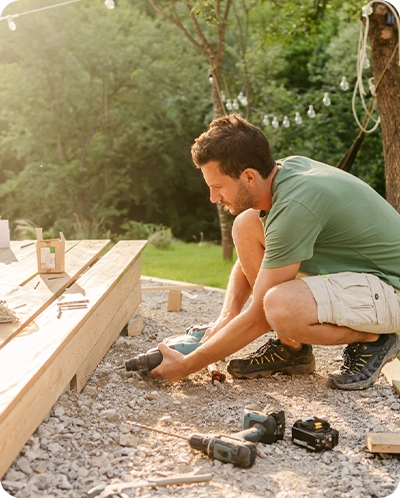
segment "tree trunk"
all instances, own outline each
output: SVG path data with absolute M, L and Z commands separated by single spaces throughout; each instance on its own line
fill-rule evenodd
M 372 57 L 372 64 L 374 83 L 377 87 L 376 94 L 381 121 L 383 150 L 385 166 L 386 188 L 386 200 L 400 213 L 400 77 L 398 37 L 398 30 L 396 23 L 392 25 L 387 24 L 387 14 L 392 11 L 384 4 L 376 3 L 373 8 L 373 12 L 370 16 L 369 35 Z
M 232 225 L 231 218 L 229 214 L 219 202 L 217 208 L 221 232 L 222 254 L 223 260 L 233 260 L 233 248 L 234 246 L 232 236 Z M 220 74 L 219 68 L 215 68 L 211 71 L 213 78 L 212 92 L 213 110 L 214 118 L 222 117 L 225 113 L 223 103 L 221 97 Z

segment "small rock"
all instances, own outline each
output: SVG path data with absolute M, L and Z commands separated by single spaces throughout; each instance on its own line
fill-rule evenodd
M 138 438 L 137 438 L 132 434 L 121 434 L 119 440 L 119 442 L 120 446 L 129 447 L 136 447 L 138 444 Z
M 65 413 L 65 411 L 63 407 L 61 406 L 57 406 L 54 410 L 54 414 L 56 417 L 60 417 L 64 415 Z
M 17 482 L 21 481 L 25 478 L 25 474 L 22 472 L 18 471 L 14 469 L 9 469 L 5 477 L 5 480 L 13 482 Z
M 91 439 L 94 441 L 99 441 L 97 440 L 101 439 L 101 434 L 97 432 L 93 432 L 91 436 Z

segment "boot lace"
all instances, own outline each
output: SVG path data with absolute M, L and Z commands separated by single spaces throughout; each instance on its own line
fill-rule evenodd
M 368 358 L 372 355 L 366 354 L 362 354 L 360 348 L 367 349 L 366 347 L 359 343 L 350 344 L 344 349 L 343 354 L 343 364 L 341 368 L 341 372 L 351 374 L 355 372 L 360 372 L 367 362 L 364 358 Z
M 281 343 L 279 339 L 269 339 L 268 341 L 255 351 L 250 353 L 245 357 L 250 359 L 254 358 L 257 358 L 265 355 L 268 353 L 272 353 Z

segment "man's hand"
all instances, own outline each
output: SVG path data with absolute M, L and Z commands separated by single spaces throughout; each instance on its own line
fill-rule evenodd
M 150 371 L 149 375 L 154 378 L 158 378 L 167 379 L 174 382 L 178 381 L 185 377 L 190 373 L 186 366 L 185 359 L 185 355 L 169 347 L 164 344 L 159 344 L 158 347 L 163 356 L 163 361 L 159 366 L 155 368 Z
M 230 318 L 226 316 L 219 316 L 214 322 L 210 323 L 202 339 L 202 341 L 207 341 L 226 325 L 230 322 Z

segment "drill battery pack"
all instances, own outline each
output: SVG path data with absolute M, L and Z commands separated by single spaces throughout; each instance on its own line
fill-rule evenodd
M 331 449 L 338 444 L 339 434 L 337 430 L 331 428 L 329 423 L 325 420 L 314 417 L 306 417 L 295 422 L 292 428 L 292 442 L 313 451 L 318 452 L 322 451 L 326 449 Z

